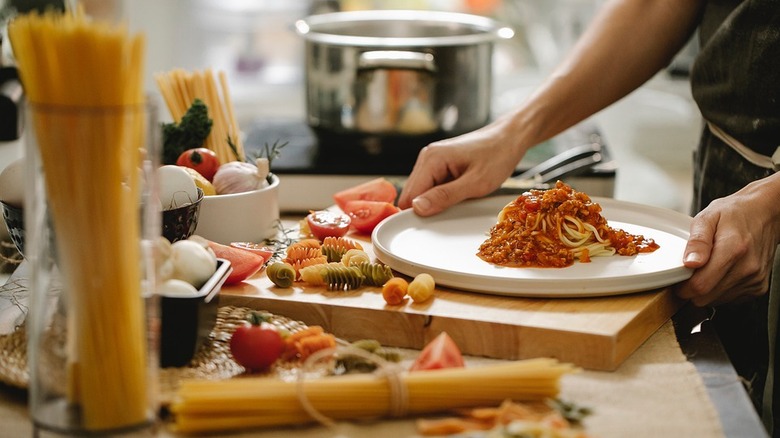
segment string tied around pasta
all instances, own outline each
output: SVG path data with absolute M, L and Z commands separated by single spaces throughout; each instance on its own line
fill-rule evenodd
M 357 356 L 375 364 L 378 368 L 372 373 L 378 377 L 386 379 L 390 390 L 390 408 L 389 415 L 396 418 L 401 418 L 407 414 L 409 402 L 408 390 L 400 375 L 406 371 L 399 364 L 388 361 L 380 356 L 359 348 L 348 345 L 340 345 L 333 348 L 322 349 L 314 353 L 307 358 L 297 372 L 296 390 L 298 399 L 302 407 L 311 417 L 324 426 L 332 430 L 337 428 L 336 422 L 316 409 L 307 397 L 304 386 L 307 372 L 311 371 L 315 364 L 324 359 L 333 357 L 337 355 Z

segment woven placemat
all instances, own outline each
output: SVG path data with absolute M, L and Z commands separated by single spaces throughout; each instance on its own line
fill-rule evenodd
M 208 379 L 225 379 L 234 377 L 244 373 L 244 368 L 236 363 L 231 357 L 229 343 L 233 331 L 241 324 L 245 322 L 247 313 L 256 310 L 244 307 L 224 306 L 219 308 L 214 329 L 187 366 L 179 367 L 163 368 L 159 370 L 159 392 L 161 404 L 166 405 L 171 401 L 181 381 L 189 378 Z M 28 385 L 29 377 L 27 366 L 26 333 L 23 325 L 11 334 L 0 336 L 0 381 L 8 385 L 26 389 Z M 292 320 L 285 317 L 269 313 L 271 323 L 279 328 L 294 333 L 308 327 L 301 322 Z M 282 368 L 271 372 L 286 372 Z

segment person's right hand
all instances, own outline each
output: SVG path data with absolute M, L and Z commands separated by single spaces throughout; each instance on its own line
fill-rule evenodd
M 431 216 L 444 210 L 463 200 L 487 195 L 496 189 L 511 175 L 524 152 L 517 144 L 509 128 L 509 119 L 500 119 L 495 122 L 478 130 L 456 137 L 432 143 L 421 150 L 414 167 L 402 191 L 398 204 L 401 209 L 412 207 L 419 216 Z

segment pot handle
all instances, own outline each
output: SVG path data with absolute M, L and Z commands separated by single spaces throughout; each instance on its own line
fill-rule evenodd
M 437 70 L 433 54 L 428 53 L 405 51 L 379 50 L 381 51 L 369 51 L 361 53 L 358 62 L 358 69 L 371 69 L 394 68 L 425 70 L 433 73 Z

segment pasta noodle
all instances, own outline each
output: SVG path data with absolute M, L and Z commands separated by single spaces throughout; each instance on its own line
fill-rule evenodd
M 327 257 L 329 262 L 340 262 L 343 255 L 350 249 L 363 249 L 359 243 L 353 240 L 342 237 L 326 237 L 322 243 L 322 252 Z
M 416 276 L 409 284 L 407 291 L 407 293 L 415 303 L 421 303 L 430 299 L 433 295 L 435 287 L 435 282 L 432 276 L 426 273 L 421 273 Z
M 296 271 L 289 263 L 281 262 L 277 262 L 270 265 L 266 268 L 266 275 L 276 286 L 286 288 L 291 287 L 296 277 Z
M 313 419 L 299 401 L 300 390 L 314 408 L 323 415 L 336 420 L 367 418 L 390 415 L 397 401 L 386 378 L 364 374 L 349 374 L 342 376 L 320 378 L 306 381 L 303 386 L 271 377 L 253 377 L 215 381 L 207 380 L 195 380 L 183 381 L 171 409 L 177 431 L 183 433 L 202 433 L 306 423 Z M 553 359 L 540 358 L 471 368 L 454 368 L 405 373 L 398 376 L 407 396 L 402 410 L 411 415 L 462 408 L 497 404 L 508 398 L 517 401 L 543 400 L 558 395 L 560 376 L 577 370 L 570 365 L 559 363 Z
M 390 267 L 386 265 L 377 263 L 361 263 L 356 265 L 361 271 L 365 277 L 364 284 L 371 286 L 382 286 L 393 277 L 393 273 Z
M 346 266 L 337 262 L 332 262 L 325 264 L 320 264 L 304 267 L 300 271 L 300 278 L 304 281 L 313 286 L 324 285 L 330 290 L 350 290 L 362 287 L 365 277 L 361 271 L 357 266 Z
M 212 70 L 187 72 L 181 69 L 177 69 L 166 73 L 159 73 L 155 75 L 155 80 L 173 118 L 176 122 L 180 121 L 188 109 L 196 99 L 202 100 L 206 105 L 213 122 L 212 130 L 206 140 L 204 146 L 216 153 L 222 164 L 232 161 L 244 161 L 246 157 L 237 121 L 234 114 L 234 110 L 225 73 L 218 72 L 219 88 Z M 231 143 L 235 146 L 235 151 L 230 147 Z
M 593 202 L 586 194 L 576 191 L 559 180 L 554 188 L 546 190 L 535 189 L 524 193 L 504 207 L 499 214 L 497 223 L 491 228 L 489 237 L 481 244 L 477 255 L 484 260 L 497 265 L 520 267 L 563 267 L 571 265 L 576 258 L 581 262 L 589 262 L 591 257 L 610 256 L 616 254 L 628 256 L 654 251 L 659 247 L 654 241 L 643 236 L 630 234 L 622 230 L 610 227 L 601 213 L 601 206 Z
M 341 263 L 347 266 L 364 263 L 370 263 L 370 258 L 366 252 L 360 249 L 350 249 L 345 252 L 341 258 Z
M 141 285 L 141 265 L 139 211 L 139 150 L 145 147 L 146 119 L 143 79 L 145 41 L 143 35 L 129 35 L 127 29 L 88 19 L 80 9 L 66 15 L 52 11 L 20 15 L 9 23 L 8 32 L 31 109 L 28 124 L 35 136 L 41 159 L 51 219 L 56 233 L 58 264 L 68 295 L 66 299 L 68 324 L 66 333 L 68 357 L 66 380 L 68 401 L 77 405 L 83 427 L 91 431 L 135 426 L 149 421 L 148 381 L 146 331 Z

